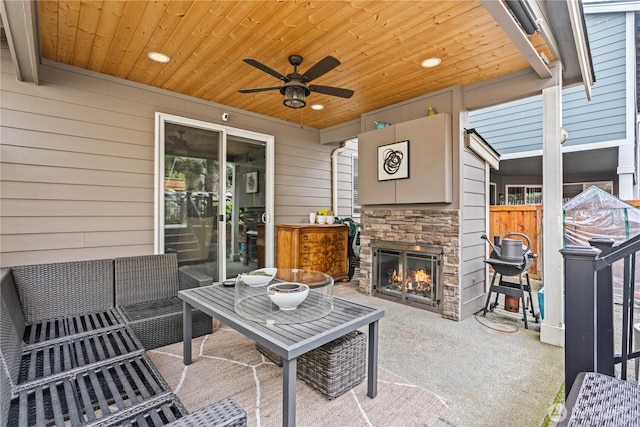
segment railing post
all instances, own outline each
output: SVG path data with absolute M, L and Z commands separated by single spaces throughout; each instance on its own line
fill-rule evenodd
M 592 247 L 574 246 L 568 246 L 560 251 L 565 261 L 564 275 L 565 285 L 565 393 L 568 394 L 578 373 L 583 372 L 596 372 L 597 360 L 595 340 L 596 336 L 595 313 L 596 291 L 596 283 L 595 260 L 600 253 L 598 249 Z
M 614 359 L 614 326 L 613 303 L 613 280 L 612 267 L 608 266 L 598 271 L 597 276 L 596 303 L 596 332 L 597 372 L 614 377 L 615 368 Z M 595 238 L 588 241 L 590 245 L 601 251 L 600 257 L 603 257 L 611 253 L 614 244 L 614 240 L 609 238 Z

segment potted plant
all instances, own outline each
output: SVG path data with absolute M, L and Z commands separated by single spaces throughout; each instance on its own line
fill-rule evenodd
M 320 224 L 325 224 L 327 220 L 328 210 L 329 209 L 319 209 L 316 218 L 317 223 Z
M 186 186 L 185 183 L 185 177 L 184 173 L 172 171 L 169 175 L 165 175 L 164 182 L 164 188 L 168 190 L 185 191 Z

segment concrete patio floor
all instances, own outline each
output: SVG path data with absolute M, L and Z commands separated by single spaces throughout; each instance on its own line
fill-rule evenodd
M 460 322 L 444 319 L 440 315 L 399 303 L 367 295 L 359 291 L 356 282 L 337 283 L 334 288 L 334 295 L 385 310 L 385 316 L 380 323 L 379 364 L 415 384 L 425 388 L 450 401 L 452 406 L 435 425 L 436 427 L 455 426 L 459 427 L 502 426 L 542 426 L 564 382 L 564 349 L 541 343 L 539 339 L 539 325 L 529 318 L 530 329 L 526 330 L 520 316 L 497 309 L 486 317 L 472 316 Z

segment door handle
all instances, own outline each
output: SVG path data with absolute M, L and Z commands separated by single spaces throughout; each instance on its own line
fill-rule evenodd
M 261 219 L 262 223 L 266 224 L 266 220 L 267 216 L 266 217 L 266 212 L 262 212 L 264 213 L 262 214 Z

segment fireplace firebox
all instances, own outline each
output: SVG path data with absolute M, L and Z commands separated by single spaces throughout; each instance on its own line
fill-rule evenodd
M 441 313 L 442 277 L 442 247 L 427 245 L 414 245 L 392 242 L 372 242 L 373 262 L 373 274 L 372 279 L 374 295 L 380 297 L 412 305 L 435 312 Z

